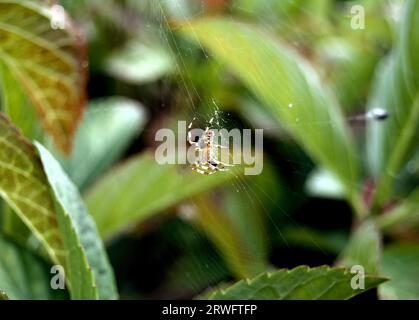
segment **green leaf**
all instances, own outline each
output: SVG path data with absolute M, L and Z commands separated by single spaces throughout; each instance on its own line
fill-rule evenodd
M 223 290 L 212 292 L 205 298 L 212 300 L 263 300 L 267 299 L 272 300 L 317 300 L 340 299 L 348 299 L 356 295 L 360 294 L 381 284 L 386 279 L 367 275 L 365 277 L 365 289 L 352 289 L 351 284 L 351 279 L 355 276 L 344 269 L 325 267 L 309 268 L 305 266 L 301 266 L 291 270 L 282 269 L 273 273 L 265 273 L 251 280 L 243 280 Z
M 50 192 L 50 188 L 42 167 L 34 149 L 20 134 L 0 112 L 0 194 L 6 202 L 16 213 L 19 217 L 36 236 L 42 243 L 52 261 L 57 264 L 66 265 L 65 260 L 63 243 L 59 231 L 57 218 L 55 214 L 55 204 Z
M 54 298 L 50 284 L 51 276 L 50 272 L 50 267 L 37 257 L 23 249 L 11 243 L 0 236 L 0 287 L 7 292 L 9 299 L 25 299 L 34 300 L 49 299 Z M 0 291 L 0 301 L 1 299 L 1 289 Z
M 167 49 L 160 45 L 152 44 L 148 45 L 137 41 L 133 41 L 128 43 L 126 47 L 115 52 L 105 61 L 105 68 L 109 74 L 117 78 L 132 84 L 141 84 L 153 82 L 173 72 L 176 64 L 171 54 Z
M 373 221 L 365 221 L 355 230 L 350 239 L 339 260 L 339 264 L 345 266 L 349 269 L 355 265 L 359 265 L 363 267 L 366 273 L 371 274 L 379 274 L 379 269 L 381 257 L 381 236 L 377 227 Z
M 64 30 L 52 28 L 52 16 L 54 12 L 51 6 L 31 1 L 21 0 L 0 0 L 0 62 L 9 69 L 10 74 L 21 88 L 27 95 L 41 120 L 42 124 L 62 151 L 69 152 L 72 144 L 72 139 L 82 114 L 85 99 L 86 67 L 84 44 L 79 32 L 75 28 L 67 16 Z M 3 83 L 3 89 L 11 85 Z M 11 106 L 16 109 L 22 106 Z
M 90 103 L 81 125 L 76 135 L 74 145 L 73 151 L 70 157 L 66 158 L 61 157 L 57 152 L 55 156 L 60 162 L 72 181 L 82 190 L 86 189 L 89 185 L 93 182 L 125 152 L 131 142 L 139 133 L 145 124 L 146 118 L 145 110 L 142 105 L 130 99 L 119 97 L 113 97 L 104 99 L 96 100 Z
M 54 152 L 56 157 L 60 162 L 72 181 L 82 190 L 86 188 L 91 183 L 108 167 L 119 158 L 142 127 L 145 121 L 145 111 L 141 105 L 131 100 L 120 97 L 111 97 L 113 98 L 102 99 L 91 102 L 76 136 L 73 151 L 69 158 L 63 158 L 59 152 Z M 33 249 L 37 251 L 36 244 L 30 232 L 12 210 L 6 208 L 3 218 L 2 230 L 10 237 L 12 237 L 21 244 L 30 245 Z
M 162 211 L 182 201 L 226 183 L 235 177 L 232 171 L 208 176 L 204 176 L 196 173 L 189 169 L 181 170 L 174 165 L 159 165 L 150 154 L 145 154 L 134 157 L 110 172 L 87 192 L 86 201 L 88 208 L 95 220 L 101 235 L 106 239 L 134 224 L 145 220 L 154 214 Z
M 97 297 L 99 292 L 99 298 L 112 298 L 113 278 L 105 260 L 101 241 L 94 231 L 94 224 L 85 211 L 82 203 L 75 193 L 74 188 L 63 176 L 55 161 L 48 157 L 46 150 L 42 153 L 48 163 L 43 167 L 39 157 L 31 144 L 23 138 L 4 116 L 0 113 L 0 194 L 42 244 L 53 263 L 64 267 L 73 298 L 81 298 L 92 299 Z M 52 181 L 53 191 L 44 172 L 44 167 L 47 172 L 55 175 Z M 64 198 L 71 197 L 72 205 L 68 205 L 67 200 L 63 200 L 63 187 L 65 187 Z M 65 213 L 60 205 L 64 205 Z M 72 276 L 76 271 L 77 277 Z M 52 168 L 45 168 L 50 164 Z M 84 282 L 77 282 L 80 278 Z M 87 260 L 86 255 L 91 257 Z M 67 210 L 73 211 L 69 214 Z
M 12 208 L 5 203 L 3 203 L 3 207 L 2 218 L 0 225 L 1 233 L 13 240 L 24 247 L 30 248 L 32 252 L 37 252 L 43 248 L 41 244 L 37 238 L 19 217 L 12 209 Z
M 32 107 L 28 97 L 24 91 L 19 85 L 18 81 L 14 78 L 9 68 L 6 67 L 5 64 L 0 61 L 0 74 L 1 106 L 4 113 L 6 113 L 13 123 L 20 128 L 25 136 L 32 139 L 42 139 L 42 132 L 36 116 L 35 110 Z
M 99 299 L 117 299 L 117 294 L 114 279 L 113 272 L 108 260 L 105 249 L 97 231 L 94 221 L 90 216 L 81 198 L 77 189 L 64 172 L 60 165 L 44 147 L 38 143 L 35 144 L 38 151 L 47 177 L 53 191 L 57 202 L 56 211 L 60 228 L 68 254 L 68 274 L 72 288 L 72 298 L 77 299 L 93 299 L 97 294 Z
M 378 54 L 372 50 L 361 41 L 353 37 L 354 33 L 350 28 L 351 36 L 343 37 L 337 37 L 329 36 L 316 43 L 316 54 L 322 67 L 325 71 L 324 78 L 336 94 L 345 111 L 350 112 L 354 112 L 355 108 L 365 104 L 365 99 L 370 88 L 367 84 L 371 83 L 377 63 L 379 59 Z M 368 23 L 368 29 L 370 29 L 369 17 L 367 17 Z M 347 19 L 343 19 L 346 24 L 350 25 Z
M 401 245 L 392 245 L 384 250 L 382 265 L 382 275 L 391 279 L 388 282 L 379 287 L 379 296 L 383 299 L 419 299 L 419 288 L 417 284 L 419 281 L 419 245 Z
M 358 162 L 354 151 L 354 147 L 340 110 L 330 93 L 321 82 L 314 69 L 295 52 L 278 41 L 271 36 L 253 26 L 220 18 L 204 18 L 181 26 L 180 30 L 185 35 L 207 47 L 214 54 L 215 58 L 226 64 L 232 71 L 270 110 L 277 120 L 281 122 L 294 137 L 314 159 L 332 172 L 341 180 L 345 187 L 346 193 L 358 211 L 362 211 L 361 205 L 356 195 L 359 176 Z
M 383 207 L 388 199 L 394 184 L 394 179 L 399 174 L 400 170 L 418 148 L 419 130 L 417 124 L 419 120 L 419 57 L 417 53 L 419 49 L 419 2 L 414 0 L 406 1 L 400 30 L 399 41 L 390 57 L 386 58 L 376 76 L 375 88 L 368 106 L 370 110 L 377 108 L 385 108 L 389 113 L 390 117 L 384 122 L 369 121 L 368 136 L 369 142 L 367 146 L 368 150 L 370 168 L 378 180 L 378 189 L 376 193 L 375 205 L 376 209 Z

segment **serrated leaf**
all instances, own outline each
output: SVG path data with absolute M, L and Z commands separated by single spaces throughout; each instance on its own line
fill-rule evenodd
M 43 125 L 63 152 L 69 152 L 72 144 L 72 139 L 82 114 L 85 101 L 86 71 L 87 64 L 85 60 L 84 44 L 79 32 L 72 25 L 70 20 L 66 15 L 64 29 L 53 28 L 51 20 L 55 11 L 49 5 L 23 0 L 0 0 L 0 60 L 9 70 L 12 75 L 29 97 L 39 116 Z M 20 108 L 20 106 L 13 106 L 13 108 Z
M 143 106 L 135 101 L 121 97 L 110 97 L 112 98 L 100 99 L 90 102 L 80 127 L 75 138 L 73 151 L 70 157 L 64 158 L 57 153 L 54 154 L 60 162 L 72 181 L 82 190 L 86 189 L 92 182 L 118 159 L 126 150 L 132 140 L 138 135 L 145 124 L 147 118 L 145 110 Z
M 356 192 L 359 175 L 359 167 L 350 135 L 338 106 L 330 93 L 321 82 L 314 69 L 295 52 L 266 33 L 251 25 L 221 18 L 203 18 L 181 26 L 180 32 L 208 48 L 215 58 L 224 63 L 270 110 L 273 114 L 314 159 L 334 173 L 345 186 L 346 193 L 356 208 L 362 211 Z
M 417 54 L 419 50 L 419 2 L 415 0 L 410 0 L 405 2 L 404 13 L 400 25 L 399 40 L 393 52 L 382 64 L 376 76 L 375 87 L 368 105 L 368 109 L 381 108 L 386 109 L 390 116 L 385 122 L 378 122 L 370 121 L 368 127 L 368 136 L 369 142 L 367 146 L 370 168 L 378 180 L 378 189 L 376 193 L 375 205 L 378 209 L 384 205 L 388 198 L 394 185 L 394 181 L 403 166 L 418 146 L 419 128 L 417 124 L 419 120 L 419 58 Z
M 56 200 L 61 207 L 56 206 L 58 220 L 68 254 L 68 265 L 70 280 L 73 286 L 71 293 L 74 299 L 91 299 L 97 297 L 101 299 L 116 299 L 117 295 L 113 272 L 108 260 L 105 249 L 97 231 L 96 225 L 90 216 L 77 189 L 64 172 L 60 165 L 44 147 L 38 143 L 35 144 L 38 151 L 47 177 L 55 196 Z M 76 282 L 78 290 L 74 287 Z
M 53 262 L 57 264 L 65 265 L 64 249 L 58 226 L 58 222 L 55 213 L 55 206 L 53 198 L 51 197 L 49 185 L 44 173 L 42 167 L 33 147 L 19 133 L 1 113 L 0 115 L 0 194 L 8 204 L 18 215 L 41 242 L 45 248 Z
M 0 236 L 0 287 L 7 292 L 9 299 L 25 299 L 34 300 L 49 299 L 53 298 L 53 293 L 50 284 L 51 276 L 50 272 L 50 267 L 37 257 L 23 249 L 13 244 Z M 1 289 L 0 291 L 0 301 L 1 299 Z
M 314 268 L 309 268 L 305 266 L 301 266 L 291 270 L 282 269 L 273 273 L 265 273 L 251 280 L 243 280 L 225 289 L 210 293 L 207 298 L 211 300 L 263 300 L 267 299 L 272 300 L 326 300 L 331 299 L 335 300 L 348 299 L 354 296 L 376 287 L 386 279 L 367 275 L 365 277 L 365 289 L 352 289 L 351 284 L 351 279 L 355 276 L 344 269 L 338 268 L 331 268 L 326 266 Z
M 378 274 L 380 265 L 381 255 L 381 236 L 377 227 L 373 221 L 365 221 L 354 231 L 350 239 L 339 260 L 339 264 L 345 266 L 349 269 L 355 265 L 359 265 L 363 267 L 366 273 L 371 274 Z
M 144 108 L 136 102 L 122 97 L 112 97 L 91 102 L 76 136 L 73 151 L 70 157 L 64 158 L 58 151 L 53 153 L 60 162 L 72 181 L 82 190 L 89 186 L 103 171 L 117 160 L 126 149 L 131 141 L 136 137 L 143 126 L 146 118 Z M 8 236 L 12 237 L 18 242 L 32 247 L 37 251 L 36 245 L 30 232 L 12 210 L 6 208 L 3 217 L 2 229 Z
M 159 165 L 151 155 L 146 153 L 132 158 L 118 167 L 112 170 L 86 193 L 86 201 L 88 208 L 95 220 L 102 237 L 108 239 L 126 228 L 142 221 L 157 213 L 193 196 L 217 187 L 236 177 L 232 172 L 228 172 L 206 176 L 198 174 L 189 169 L 182 169 L 174 165 Z
M 379 296 L 383 299 L 419 299 L 419 289 L 418 285 L 419 279 L 419 245 L 409 245 L 398 244 L 400 245 L 392 245 L 384 250 L 382 265 L 382 275 L 387 277 L 391 280 L 379 287 Z
M 54 168 L 48 168 L 49 173 L 53 170 L 55 177 L 53 181 L 55 190 L 51 190 L 50 184 L 44 172 L 44 168 L 36 151 L 29 142 L 25 140 L 4 116 L 0 113 L 0 194 L 41 242 L 53 263 L 64 266 L 73 298 L 95 299 L 99 294 L 99 298 L 107 298 L 112 297 L 113 277 L 109 275 L 108 264 L 102 265 L 104 258 L 101 241 L 92 230 L 92 220 L 87 216 L 79 199 L 60 172 L 53 161 L 44 164 L 45 168 L 51 163 Z M 72 196 L 72 206 L 68 206 L 67 202 L 62 200 L 63 194 L 55 192 L 57 188 L 62 192 L 62 183 L 67 188 L 64 193 L 68 196 Z M 62 204 L 65 210 L 75 210 L 71 213 L 63 212 Z M 94 255 L 93 259 L 86 260 L 87 255 Z M 72 277 L 73 273 L 78 273 L 78 277 Z M 64 181 L 57 182 L 57 178 Z M 81 278 L 82 282 L 78 282 Z

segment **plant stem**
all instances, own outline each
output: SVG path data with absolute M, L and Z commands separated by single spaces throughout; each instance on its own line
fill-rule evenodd
M 377 189 L 375 193 L 372 208 L 372 214 L 379 214 L 392 191 L 393 187 L 393 175 L 401 169 L 412 140 L 417 133 L 417 125 L 419 121 L 419 93 L 415 99 L 412 108 L 412 113 L 408 119 L 407 123 L 405 125 L 405 129 L 401 135 L 399 141 L 396 145 L 390 157 L 387 165 L 377 185 Z

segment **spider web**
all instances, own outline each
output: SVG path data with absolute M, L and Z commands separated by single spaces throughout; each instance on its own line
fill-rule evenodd
M 192 44 L 178 44 L 178 39 L 171 29 L 171 19 L 166 15 L 164 5 L 159 1 L 154 1 L 154 11 L 158 14 L 158 18 L 162 32 L 161 39 L 165 45 L 169 44 L 172 49 L 171 53 L 177 62 L 176 66 L 179 76 L 179 85 L 187 98 L 186 110 L 174 110 L 188 117 L 187 123 L 196 118 L 203 128 L 213 116 L 215 129 L 230 128 L 262 128 L 272 145 L 272 140 L 282 144 L 286 154 L 289 149 L 292 154 L 296 148 L 291 138 L 284 131 L 280 124 L 268 120 L 267 114 L 261 115 L 261 119 L 254 120 L 251 116 L 242 120 L 243 115 L 232 114 L 229 110 L 223 110 L 222 103 L 216 93 L 206 92 L 210 97 L 203 96 L 186 70 L 189 69 L 187 52 L 196 51 L 196 46 Z M 204 195 L 217 205 L 220 198 L 220 193 L 236 192 L 243 203 L 241 208 L 248 207 L 252 211 L 260 215 L 265 221 L 266 226 L 260 232 L 269 232 L 269 238 L 275 232 L 285 247 L 285 253 L 291 253 L 295 249 L 294 245 L 289 243 L 288 237 L 283 231 L 282 224 L 292 225 L 308 243 L 320 253 L 329 259 L 330 254 L 323 249 L 324 244 L 317 241 L 310 233 L 305 231 L 306 227 L 296 220 L 292 214 L 293 209 L 287 208 L 285 198 L 275 197 L 270 190 L 266 190 L 266 185 L 273 185 L 296 199 L 301 199 L 301 202 L 307 201 L 307 196 L 301 188 L 296 187 L 281 183 L 280 177 L 283 172 L 283 168 L 277 164 L 273 155 L 265 155 L 264 166 L 269 173 L 264 175 L 265 182 L 261 183 L 257 177 L 243 177 L 231 172 L 224 172 L 216 174 L 230 174 L 234 176 L 230 183 L 221 191 L 217 190 Z M 194 264 L 192 269 L 185 270 L 185 277 L 190 279 L 192 289 L 201 290 L 200 284 L 192 283 L 202 274 L 214 273 L 214 285 L 219 281 L 218 276 L 221 270 L 225 267 L 215 251 L 207 261 L 198 261 Z M 268 16 L 257 16 L 255 23 L 269 31 L 273 31 L 279 27 L 286 29 L 299 29 L 298 22 L 287 16 L 282 17 Z M 303 160 L 299 157 L 281 160 L 288 163 L 293 169 L 292 175 L 299 176 L 298 180 L 306 179 L 309 171 L 313 170 L 315 166 L 312 162 L 303 156 Z M 355 114 L 349 114 L 346 119 L 353 124 L 362 123 L 366 120 L 371 119 L 371 114 L 364 114 L 362 110 L 355 110 Z M 180 217 L 186 220 L 194 219 L 193 204 L 187 203 L 181 207 Z M 204 47 L 203 43 L 197 42 L 203 58 L 200 63 L 218 63 Z M 185 20 L 198 18 L 207 12 L 203 0 L 193 14 L 189 14 Z M 180 9 L 182 5 L 181 0 L 168 1 L 172 7 Z M 199 242 L 205 235 L 198 229 L 192 236 Z M 262 109 L 262 105 L 249 94 L 251 103 Z M 244 246 L 238 250 L 244 255 L 249 255 L 248 249 Z M 294 125 L 303 126 L 307 124 L 297 118 Z M 261 6 L 267 5 L 265 12 L 269 12 L 268 1 L 261 1 Z M 311 12 L 303 7 L 304 14 L 311 16 Z M 182 237 L 174 233 L 173 242 Z M 274 244 L 268 244 L 267 252 L 273 249 Z M 295 107 L 291 101 L 288 108 Z M 300 43 L 293 43 L 297 48 Z M 184 249 L 189 250 L 186 243 Z M 323 124 L 330 125 L 330 121 Z M 251 260 L 252 256 L 246 258 Z
M 194 12 L 182 13 L 184 0 L 163 0 L 147 2 L 151 5 L 155 21 L 159 26 L 159 34 L 162 45 L 169 50 L 175 64 L 179 97 L 175 97 L 170 112 L 170 118 L 190 123 L 194 118 L 203 129 L 214 116 L 213 129 L 250 128 L 259 128 L 264 130 L 264 140 L 268 142 L 265 150 L 264 173 L 260 176 L 242 176 L 232 171 L 216 173 L 232 175 L 231 182 L 222 188 L 203 194 L 202 197 L 222 215 L 231 218 L 231 207 L 225 206 L 227 195 L 235 194 L 232 198 L 239 204 L 235 209 L 250 212 L 258 216 L 256 220 L 263 220 L 261 226 L 248 226 L 250 231 L 255 230 L 261 237 L 265 237 L 266 257 L 268 261 L 274 268 L 287 266 L 286 261 L 272 261 L 272 252 L 281 242 L 283 259 L 287 261 L 287 255 L 295 255 L 296 241 L 285 229 L 284 225 L 298 233 L 296 238 L 302 238 L 323 257 L 325 261 L 330 261 L 330 252 L 324 249 L 324 243 L 305 230 L 308 228 L 293 215 L 302 205 L 297 205 L 293 208 L 288 204 L 287 197 L 291 197 L 294 202 L 307 203 L 307 195 L 302 187 L 310 172 L 315 169 L 315 165 L 294 142 L 279 123 L 272 121 L 260 102 L 248 92 L 245 98 L 243 111 L 232 110 L 224 105 L 225 99 L 216 88 L 207 88 L 197 85 L 193 73 L 196 72 L 196 64 L 201 65 L 197 70 L 206 71 L 205 66 L 215 65 L 218 70 L 224 69 L 200 41 L 196 44 L 180 41 L 173 29 L 173 19 L 166 13 L 169 6 L 173 12 L 178 12 L 178 18 L 185 23 L 209 13 L 205 3 L 214 3 L 218 1 L 189 1 L 195 4 Z M 233 268 L 201 226 L 184 229 L 184 225 L 168 233 L 169 242 L 177 243 L 178 248 L 168 253 L 168 260 L 178 259 L 179 254 L 194 256 L 186 265 L 183 260 L 176 263 L 167 277 L 175 286 L 180 284 L 185 285 L 185 293 L 163 293 L 163 297 L 175 297 L 199 293 L 208 286 L 216 285 L 221 281 L 232 281 Z M 264 14 L 253 16 L 254 23 L 270 32 L 277 33 L 279 29 L 288 30 L 299 29 L 301 21 L 293 20 L 293 16 L 269 14 L 272 5 L 276 1 L 260 1 L 259 8 Z M 254 249 L 249 251 L 249 243 L 243 243 L 239 247 L 223 242 L 224 250 L 236 251 L 248 261 L 262 259 Z M 178 219 L 188 224 L 196 218 L 196 203 L 188 201 L 178 207 Z M 355 125 L 355 129 L 363 130 L 362 123 L 372 117 L 361 107 L 351 111 L 345 119 Z M 208 247 L 205 252 L 193 253 L 192 247 L 194 242 L 205 243 Z M 204 73 L 200 77 L 222 82 L 226 79 L 211 79 L 216 76 L 229 77 L 228 72 L 223 72 L 215 75 Z M 300 50 L 304 39 L 293 40 L 291 36 L 284 39 Z M 304 15 L 316 19 L 313 12 L 301 6 Z M 297 118 L 293 126 L 304 126 L 308 124 Z M 236 12 L 243 14 L 244 20 L 249 12 L 239 7 Z M 183 280 L 171 279 L 171 274 L 184 276 Z M 191 56 L 198 56 L 198 60 L 191 66 Z M 223 239 L 233 239 L 236 235 L 230 234 Z M 287 107 L 291 108 L 296 107 L 291 100 Z M 141 1 L 130 1 L 141 7 Z M 230 232 L 227 227 L 219 232 Z M 284 181 L 296 181 L 292 185 Z M 233 15 L 226 13 L 228 17 L 233 19 Z M 161 110 L 167 115 L 168 109 Z M 329 126 L 330 122 L 322 123 Z M 208 279 L 203 283 L 202 278 Z M 287 180 L 281 177 L 288 176 Z

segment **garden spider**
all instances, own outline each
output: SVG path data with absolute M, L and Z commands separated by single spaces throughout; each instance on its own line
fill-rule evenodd
M 231 167 L 234 165 L 227 164 L 222 162 L 217 159 L 218 148 L 228 148 L 225 146 L 219 145 L 214 143 L 215 133 L 211 130 L 211 126 L 214 119 L 213 116 L 208 123 L 208 125 L 202 135 L 194 137 L 192 141 L 191 127 L 192 129 L 193 121 L 197 118 L 193 118 L 192 122 L 188 125 L 188 142 L 193 146 L 195 146 L 195 151 L 199 152 L 198 158 L 191 166 L 192 170 L 205 175 L 211 175 L 219 171 L 228 171 L 227 167 Z

